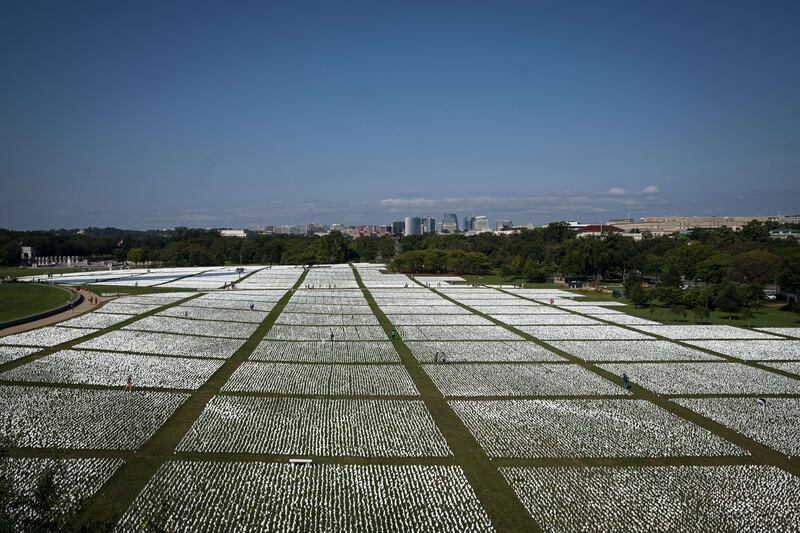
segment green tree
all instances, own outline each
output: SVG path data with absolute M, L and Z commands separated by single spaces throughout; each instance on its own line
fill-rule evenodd
M 777 275 L 780 264 L 780 259 L 774 254 L 766 250 L 751 250 L 737 255 L 732 258 L 729 270 L 729 278 L 734 281 L 762 284 L 774 282 Z
M 716 253 L 701 261 L 696 265 L 695 272 L 697 278 L 710 283 L 719 283 L 726 275 L 730 266 L 730 259 L 726 254 Z
M 146 249 L 142 247 L 135 247 L 137 248 L 132 248 L 128 251 L 127 256 L 127 261 L 136 263 L 140 263 L 146 261 Z
M 348 260 L 349 250 L 347 240 L 341 232 L 333 231 L 319 239 L 318 250 L 316 260 L 320 263 L 343 263 Z
M 721 311 L 729 314 L 729 320 L 732 319 L 732 314 L 739 311 L 741 308 L 740 296 L 735 283 L 729 282 L 721 286 L 716 298 L 716 305 Z
M 523 271 L 523 275 L 527 281 L 537 283 L 543 283 L 547 281 L 547 279 L 551 272 L 547 267 L 532 259 L 528 259 L 525 263 Z
M 783 259 L 781 268 L 776 281 L 782 290 L 792 293 L 800 293 L 800 253 L 795 253 L 788 255 Z
M 349 248 L 353 254 L 357 257 L 359 261 L 367 262 L 371 262 L 375 260 L 379 252 L 377 239 L 369 237 L 359 237 L 351 240 L 349 244 Z
M 769 228 L 765 223 L 755 220 L 748 223 L 742 228 L 741 235 L 743 239 L 753 242 L 762 243 L 767 242 L 770 236 Z

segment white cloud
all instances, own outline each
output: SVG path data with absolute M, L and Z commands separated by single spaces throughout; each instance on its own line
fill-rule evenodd
M 613 187 L 607 191 L 609 194 L 617 196 L 624 195 L 626 194 L 626 190 L 623 188 L 617 187 Z
M 380 204 L 385 207 L 425 207 L 437 204 L 437 201 L 425 198 L 388 198 L 380 201 Z
M 655 194 L 659 192 L 659 187 L 655 185 L 651 185 L 646 187 L 642 190 L 643 193 L 648 194 Z

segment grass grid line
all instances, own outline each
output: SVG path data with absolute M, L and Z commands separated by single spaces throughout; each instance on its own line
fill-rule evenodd
M 447 442 L 455 458 L 456 463 L 460 466 L 495 528 L 499 532 L 538 532 L 542 530 L 522 504 L 514 491 L 462 421 L 450 407 L 444 397 L 399 335 L 393 338 L 391 334 L 393 325 L 381 309 L 363 282 L 356 268 L 351 266 L 357 281 L 387 336 L 392 342 L 408 372 L 419 390 L 421 398 Z

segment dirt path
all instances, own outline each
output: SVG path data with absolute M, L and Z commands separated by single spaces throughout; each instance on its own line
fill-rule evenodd
M 91 311 L 113 298 L 109 297 L 101 297 L 91 291 L 85 290 L 79 290 L 80 294 L 82 294 L 84 298 L 80 305 L 72 309 L 45 318 L 11 327 L 0 330 L 0 337 L 14 333 L 18 333 L 38 328 L 43 326 L 50 325 L 70 319 Z M 94 303 L 88 302 L 90 298 L 96 298 L 98 302 Z

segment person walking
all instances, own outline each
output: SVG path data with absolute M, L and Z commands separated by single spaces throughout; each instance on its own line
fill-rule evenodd
M 630 384 L 629 379 L 626 373 L 623 373 L 622 376 L 623 386 L 626 391 L 630 389 Z
M 127 377 L 127 380 L 125 390 L 127 391 L 131 391 L 132 389 L 132 376 L 130 373 Z
M 254 311 L 254 303 L 250 303 L 250 307 L 249 305 L 251 311 Z

